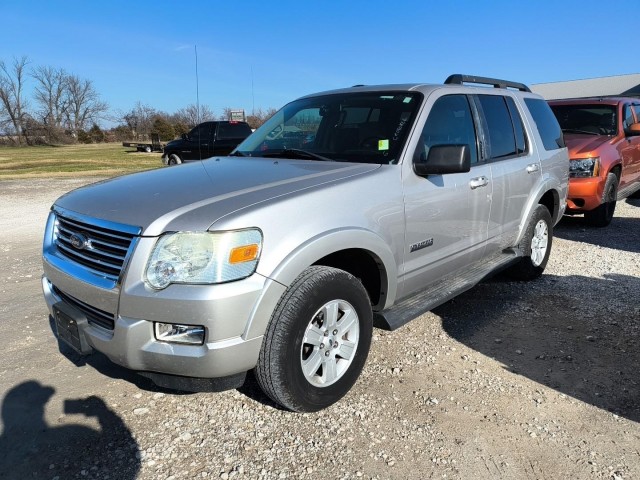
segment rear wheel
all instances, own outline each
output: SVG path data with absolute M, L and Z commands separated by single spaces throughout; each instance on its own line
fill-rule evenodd
M 614 215 L 616 205 L 618 186 L 618 177 L 613 173 L 609 173 L 607 177 L 603 191 L 603 195 L 602 202 L 596 209 L 586 212 L 584 216 L 587 223 L 592 226 L 600 228 L 608 226 L 611 222 Z
M 551 216 L 547 208 L 543 205 L 537 205 L 537 206 L 528 225 L 522 240 L 518 247 L 522 255 L 519 261 L 507 271 L 510 276 L 518 280 L 532 280 L 541 276 L 547 264 L 551 249 L 553 236 Z
M 168 160 L 168 165 L 178 165 L 182 163 L 182 161 L 180 157 L 177 154 L 173 153 L 175 154 L 170 154 Z
M 305 270 L 285 292 L 273 314 L 265 335 L 256 370 L 256 377 L 262 389 L 271 399 L 288 409 L 300 412 L 311 412 L 325 408 L 342 398 L 355 383 L 362 370 L 368 354 L 372 333 L 372 312 L 368 294 L 358 279 L 343 270 L 321 266 L 313 266 Z

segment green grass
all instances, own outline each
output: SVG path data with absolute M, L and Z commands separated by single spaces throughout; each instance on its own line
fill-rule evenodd
M 104 176 L 112 177 L 132 172 L 158 168 L 162 166 L 161 153 L 142 153 L 115 143 L 101 144 L 58 146 L 15 147 L 0 147 L 0 180 L 7 179 L 53 177 Z

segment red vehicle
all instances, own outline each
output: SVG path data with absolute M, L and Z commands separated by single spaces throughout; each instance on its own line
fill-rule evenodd
M 564 133 L 565 143 L 569 149 L 570 163 L 570 178 L 566 214 L 584 214 L 586 221 L 593 226 L 604 227 L 610 223 L 614 214 L 616 201 L 637 193 L 640 189 L 640 98 L 624 98 L 604 97 L 560 100 L 548 101 Z

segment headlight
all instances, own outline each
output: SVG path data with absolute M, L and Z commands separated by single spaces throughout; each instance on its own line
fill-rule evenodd
M 146 271 L 146 281 L 152 288 L 161 289 L 172 283 L 203 284 L 212 284 L 228 282 L 248 277 L 255 272 L 261 251 L 262 235 L 258 229 L 249 229 L 229 232 L 181 232 L 164 235 L 158 240 L 150 257 Z
M 576 178 L 591 177 L 597 176 L 599 174 L 599 170 L 600 160 L 598 156 L 593 158 L 577 159 L 570 160 L 570 165 L 569 169 L 570 177 Z

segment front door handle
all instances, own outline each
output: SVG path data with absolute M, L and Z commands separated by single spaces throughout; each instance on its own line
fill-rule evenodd
M 487 186 L 488 184 L 488 178 L 484 176 L 480 176 L 482 177 L 477 177 L 472 179 L 469 181 L 469 185 L 471 189 L 475 189 L 481 187 Z
M 540 168 L 539 165 L 534 163 L 535 164 L 529 164 L 526 168 L 527 173 L 533 173 L 539 171 Z

